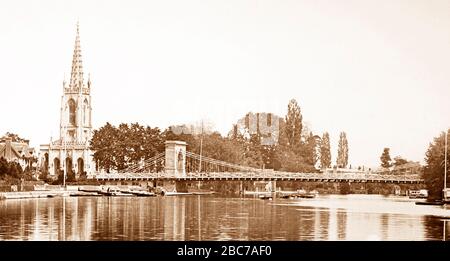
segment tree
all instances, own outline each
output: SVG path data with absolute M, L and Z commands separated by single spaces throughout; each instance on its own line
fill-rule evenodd
M 305 163 L 309 165 L 314 167 L 316 165 L 318 158 L 318 152 L 317 154 L 320 136 L 313 135 L 311 131 L 307 137 L 306 136 L 306 141 L 304 145 L 304 153 Z
M 345 132 L 341 132 L 338 146 L 337 166 L 340 168 L 345 168 L 348 164 L 348 143 Z
M 293 146 L 299 145 L 301 141 L 302 125 L 302 117 L 301 113 L 300 108 L 295 99 L 291 99 L 288 105 L 288 111 L 286 117 L 284 129 L 285 133 L 288 143 L 288 145 Z
M 315 172 L 316 170 L 313 166 L 305 163 L 305 159 L 297 153 L 296 153 L 291 149 L 287 146 L 277 146 L 275 154 L 277 162 L 281 165 L 280 170 L 284 171 L 293 172 Z
M 383 152 L 380 158 L 381 162 L 381 166 L 384 168 L 388 168 L 392 166 L 391 161 L 390 152 L 389 154 L 390 149 L 388 148 L 384 148 Z
M 6 178 L 6 176 L 8 176 L 14 178 L 21 178 L 23 174 L 23 170 L 19 163 L 13 161 L 9 162 L 4 158 L 2 157 L 0 157 L 0 178 Z
M 445 134 L 444 132 L 437 137 L 435 137 L 432 143 L 430 143 L 429 147 L 426 153 L 426 159 L 425 157 L 426 164 L 424 168 L 423 175 L 424 180 L 426 185 L 429 192 L 429 197 L 432 199 L 442 199 L 442 194 L 444 179 L 445 139 Z M 450 161 L 448 156 L 447 161 L 447 169 L 450 165 Z M 447 155 L 450 155 L 449 145 L 447 151 Z M 448 132 L 450 132 L 450 128 L 447 132 L 448 137 L 450 136 Z M 447 183 L 449 179 L 449 175 L 447 175 Z
M 9 170 L 9 166 L 8 162 L 4 157 L 0 157 L 0 177 L 4 177 L 4 176 L 8 175 Z
M 8 132 L 6 132 L 6 134 L 2 137 L 7 138 L 12 138 L 10 139 L 14 142 L 20 142 L 27 143 L 30 141 L 22 138 L 17 134 L 12 133 Z
M 404 164 L 408 163 L 408 160 L 405 159 L 399 156 L 398 156 L 394 158 L 394 162 L 393 165 L 397 167 L 398 166 L 404 165 Z
M 105 170 L 109 173 L 111 169 L 115 169 L 116 165 L 115 161 L 116 153 L 115 149 L 115 144 L 118 138 L 118 130 L 108 122 L 98 130 L 94 130 L 92 138 L 90 141 L 90 149 L 95 151 L 93 156 L 95 163 L 96 161 L 97 166 Z
M 20 178 L 22 176 L 23 172 L 23 170 L 19 163 L 15 162 L 9 162 L 8 175 L 14 178 Z
M 325 132 L 323 135 L 320 145 L 320 164 L 322 169 L 329 168 L 331 167 L 331 155 L 330 144 L 330 140 L 328 132 Z
M 164 146 L 163 135 L 158 128 L 153 128 L 141 126 L 137 123 L 129 124 L 122 123 L 117 128 L 109 123 L 105 123 L 107 124 L 98 130 L 94 130 L 93 136 L 90 142 L 91 150 L 95 151 L 94 154 L 94 159 L 98 166 L 108 172 L 113 169 L 118 170 L 122 170 L 130 166 L 135 166 L 142 160 L 148 159 L 160 152 L 164 150 Z

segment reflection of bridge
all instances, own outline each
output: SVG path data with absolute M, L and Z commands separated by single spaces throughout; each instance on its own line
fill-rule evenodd
M 399 183 L 424 183 L 419 175 L 383 175 L 368 173 L 298 173 L 258 169 L 217 160 L 186 151 L 186 143 L 173 141 L 166 142 L 166 151 L 117 173 L 99 173 L 94 177 L 100 181 L 146 181 L 165 180 L 188 181 L 229 180 L 274 181 L 341 182 Z

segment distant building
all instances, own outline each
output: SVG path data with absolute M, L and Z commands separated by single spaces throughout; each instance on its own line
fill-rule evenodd
M 9 162 L 16 162 L 20 164 L 23 170 L 27 167 L 31 168 L 35 157 L 35 153 L 34 148 L 29 147 L 29 141 L 13 141 L 11 137 L 4 137 L 0 139 L 0 158 L 3 157 Z
M 277 145 L 280 134 L 280 125 L 283 120 L 283 118 L 271 113 L 253 113 L 251 112 L 246 114 L 246 116 L 238 120 L 236 124 L 233 126 L 233 130 L 227 135 L 233 137 L 240 135 L 246 138 L 250 138 L 251 135 L 257 134 L 261 135 L 261 145 Z
M 93 161 L 93 154 L 89 149 L 89 142 L 92 136 L 91 112 L 92 112 L 90 91 L 91 85 L 90 79 L 84 81 L 79 31 L 79 27 L 77 24 L 77 29 L 72 64 L 70 83 L 63 82 L 63 94 L 61 98 L 60 121 L 60 135 L 59 139 L 52 141 L 48 144 L 41 144 L 39 161 L 41 169 L 49 174 L 50 177 L 56 178 L 59 173 L 74 174 L 76 178 L 84 174 L 88 175 L 93 173 L 95 169 Z

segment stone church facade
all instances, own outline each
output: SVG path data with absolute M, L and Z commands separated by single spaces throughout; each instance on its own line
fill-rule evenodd
M 77 24 L 77 29 L 71 71 L 70 82 L 63 81 L 63 94 L 61 98 L 59 139 L 55 140 L 51 140 L 49 144 L 44 144 L 40 146 L 40 163 L 42 171 L 47 171 L 48 176 L 56 179 L 60 173 L 68 177 L 72 175 L 78 178 L 84 175 L 91 176 L 95 170 L 93 159 L 93 152 L 89 150 L 89 142 L 92 136 L 92 104 L 90 92 L 91 88 L 90 76 L 85 83 L 83 72 L 81 49 L 79 31 L 79 27 Z

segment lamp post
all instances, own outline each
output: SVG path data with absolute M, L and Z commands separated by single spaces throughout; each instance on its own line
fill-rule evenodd
M 445 133 L 445 144 L 444 151 L 445 149 L 444 156 L 444 184 L 442 194 L 444 203 L 446 203 L 448 201 L 447 194 L 448 194 L 447 187 L 447 163 L 448 139 L 448 128 Z
M 445 151 L 444 156 L 445 154 L 444 161 L 444 193 L 446 193 L 447 185 L 447 157 L 448 135 L 448 130 L 446 130 L 445 135 Z M 447 194 L 444 194 L 444 198 L 446 195 Z
M 202 154 L 203 138 L 203 121 L 202 119 L 201 128 L 201 132 L 200 147 L 200 151 L 199 166 L 199 173 L 201 176 L 202 166 Z

